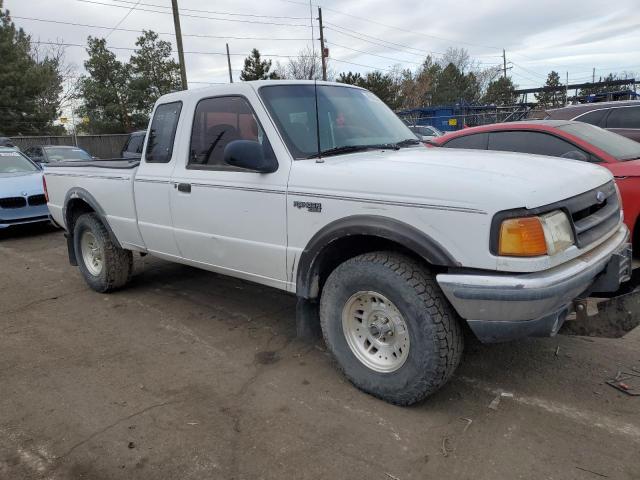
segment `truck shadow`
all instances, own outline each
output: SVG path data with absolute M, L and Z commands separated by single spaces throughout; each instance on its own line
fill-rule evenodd
M 291 342 L 290 347 L 300 349 L 306 344 L 321 351 L 325 349 L 322 339 L 309 343 L 296 338 L 295 321 L 295 297 L 281 291 L 198 269 L 147 257 L 136 260 L 136 274 L 132 283 L 126 290 L 136 295 L 154 292 L 160 296 L 157 304 L 162 305 L 169 301 L 179 302 L 185 323 L 189 328 L 205 333 L 215 329 L 211 322 L 221 322 L 228 329 L 247 337 L 247 341 L 256 343 L 255 348 L 259 349 L 269 335 L 276 335 Z M 534 384 L 557 383 L 573 383 L 569 377 L 576 375 L 576 358 L 583 362 L 590 362 L 594 351 L 610 351 L 610 340 L 559 335 L 553 338 L 532 338 L 500 344 L 487 345 L 480 343 L 468 330 L 465 334 L 465 351 L 461 365 L 449 384 L 421 405 L 428 410 L 444 408 L 451 397 L 469 390 L 471 379 L 507 390 L 527 390 Z M 316 358 L 326 369 L 328 356 Z M 594 363 L 605 362 L 612 358 L 594 359 Z M 269 332 L 260 337 L 254 332 Z
M 5 240 L 47 235 L 57 232 L 62 232 L 62 230 L 54 226 L 50 223 L 37 223 L 33 224 L 21 225 L 0 229 L 0 241 Z

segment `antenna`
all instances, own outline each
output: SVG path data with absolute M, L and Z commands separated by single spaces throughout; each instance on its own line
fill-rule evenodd
M 315 107 L 316 123 L 317 145 L 317 156 L 316 163 L 324 163 L 324 161 L 321 157 L 320 133 L 319 118 L 318 102 L 317 85 L 317 80 L 314 80 L 314 87 Z

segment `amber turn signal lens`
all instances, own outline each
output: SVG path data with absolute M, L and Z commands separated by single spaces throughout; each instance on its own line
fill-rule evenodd
M 543 227 L 538 217 L 527 217 L 521 218 L 508 219 L 502 222 L 500 230 L 499 247 L 499 255 L 510 256 L 538 256 L 547 254 L 547 247 Z

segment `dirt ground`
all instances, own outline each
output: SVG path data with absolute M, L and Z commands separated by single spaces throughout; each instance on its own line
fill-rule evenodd
M 423 479 L 640 479 L 640 397 L 627 396 L 603 383 L 621 368 L 640 367 L 640 328 L 618 340 L 560 336 L 491 346 L 469 343 L 461 366 L 452 381 L 429 400 L 410 408 L 393 407 L 358 391 L 341 377 L 321 344 L 311 345 L 295 339 L 294 298 L 278 291 L 147 257 L 137 260 L 134 282 L 127 290 L 103 296 L 88 289 L 76 268 L 68 265 L 63 233 L 46 227 L 0 234 L 0 479 L 365 479 L 396 480 Z M 514 395 L 502 397 L 496 411 L 488 406 L 503 391 Z

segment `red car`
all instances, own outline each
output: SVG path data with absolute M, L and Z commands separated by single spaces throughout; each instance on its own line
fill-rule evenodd
M 528 121 L 493 124 L 463 129 L 431 140 L 429 144 L 452 148 L 509 151 L 553 156 L 597 163 L 610 170 L 614 176 L 622 197 L 625 221 L 631 233 L 634 244 L 634 253 L 640 254 L 640 226 L 639 222 L 640 206 L 640 143 L 601 128 L 583 122 L 556 120 L 534 120 Z

